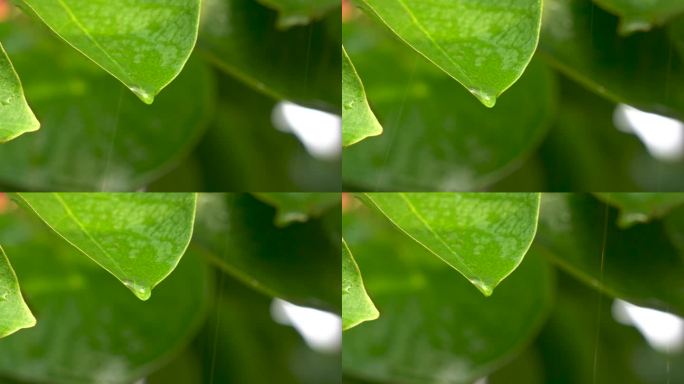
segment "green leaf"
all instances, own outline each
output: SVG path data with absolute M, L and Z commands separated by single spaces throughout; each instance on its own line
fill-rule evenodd
M 366 287 L 382 315 L 378 320 L 366 323 L 344 332 L 342 365 L 344 373 L 373 382 L 410 383 L 470 383 L 496 369 L 524 347 L 534 336 L 542 324 L 550 308 L 552 281 L 551 270 L 541 257 L 532 254 L 527 257 L 518 270 L 497 289 L 497 294 L 486 298 L 476 291 L 463 279 L 455 278 L 453 271 L 417 244 L 366 212 L 346 213 L 343 235 L 351 247 L 363 273 Z
M 539 61 L 533 62 L 519 82 L 501 99 L 493 111 L 484 107 L 441 71 L 428 63 L 416 53 L 404 47 L 385 32 L 369 24 L 366 18 L 344 24 L 344 38 L 345 48 L 364 82 L 367 96 L 384 129 L 383 135 L 345 148 L 343 158 L 343 181 L 355 190 L 372 191 L 456 191 L 479 190 L 512 171 L 538 144 L 547 131 L 555 104 L 555 97 L 552 73 Z
M 0 180 L 20 190 L 75 191 L 110 190 L 134 191 L 142 188 L 183 158 L 194 146 L 206 127 L 213 106 L 212 79 L 208 66 L 199 60 L 192 60 L 176 81 L 150 107 L 141 103 L 116 81 L 69 47 L 64 46 L 44 31 L 25 23 L 23 19 L 17 19 L 8 30 L 0 30 L 0 37 L 11 55 L 17 69 L 23 76 L 26 93 L 43 125 L 40 134 L 23 136 L 3 146 L 0 152 Z M 192 89 L 193 97 L 188 97 L 188 89 Z
M 663 216 L 673 208 L 684 203 L 684 193 L 596 193 L 596 196 L 607 203 L 612 205 L 620 209 L 620 214 L 618 220 L 618 224 L 624 228 L 631 226 L 638 223 L 643 223 Z
M 183 255 L 191 239 L 195 217 L 196 195 L 188 193 L 182 194 L 152 194 L 56 193 L 19 193 L 18 198 L 38 215 L 48 226 L 72 245 L 120 280 L 141 300 L 149 299 L 152 290 L 173 271 Z
M 590 286 L 597 288 L 611 296 L 618 297 L 636 304 L 675 312 L 681 316 L 684 312 L 684 290 L 672 288 L 679 287 L 684 273 L 684 259 L 681 252 L 673 246 L 661 222 L 657 221 L 633 226 L 627 229 L 621 229 L 616 225 L 617 211 L 586 194 L 550 194 L 543 197 L 538 235 L 533 248 L 537 248 L 561 267 Z
M 467 0 L 440 0 L 427 2 L 420 0 L 362 0 L 368 10 L 410 46 L 463 85 L 487 107 L 493 107 L 500 95 L 519 79 L 532 58 L 538 43 L 542 16 L 542 0 L 517 0 L 502 2 L 491 0 L 474 3 Z
M 340 235 L 338 230 L 331 237 L 327 219 L 339 226 L 340 208 L 332 208 L 321 219 L 312 219 L 305 223 L 294 223 L 284 228 L 274 225 L 275 209 L 249 195 L 235 194 L 201 194 L 199 203 L 196 234 L 193 244 L 225 272 L 251 287 L 271 296 L 279 297 L 296 304 L 332 310 L 339 312 L 341 305 L 341 293 Z
M 24 300 L 21 293 L 17 277 L 2 247 L 0 247 L 0 338 L 5 337 L 25 328 L 29 328 L 35 326 L 36 320 Z
M 654 26 L 662 25 L 680 13 L 684 12 L 684 3 L 680 0 L 653 0 L 649 1 L 639 0 L 595 0 L 595 2 L 605 9 L 613 13 L 618 15 L 621 19 L 619 27 L 620 33 L 627 34 L 638 31 L 648 31 Z
M 276 27 L 277 14 L 252 0 L 206 0 L 204 7 L 202 29 L 198 46 L 205 57 L 232 76 L 240 79 L 255 89 L 277 99 L 285 99 L 298 103 L 338 111 L 341 99 L 340 14 L 335 12 L 318 22 L 305 26 L 283 30 Z
M 25 382 L 40 382 L 60 384 L 89 383 L 128 384 L 139 380 L 148 375 L 191 340 L 204 319 L 208 304 L 210 273 L 197 254 L 190 253 L 182 260 L 174 274 L 157 288 L 154 297 L 143 303 L 100 268 L 53 234 L 36 219 L 29 226 L 25 212 L 19 211 L 14 215 L 0 215 L 0 240 L 4 243 L 22 280 L 23 291 L 39 319 L 37 326 L 3 339 L 0 343 L 0 376 L 17 378 Z
M 200 6 L 200 0 L 160 0 L 152 2 L 134 2 L 122 0 L 99 2 L 84 0 L 21 0 L 21 4 L 27 7 L 65 41 L 122 82 L 144 102 L 151 105 L 155 96 L 180 73 L 194 47 L 198 33 Z
M 347 244 L 343 238 L 342 243 L 342 304 L 343 330 L 349 329 L 363 322 L 377 319 L 379 316 L 379 312 L 368 295 L 365 289 L 359 268 Z
M 356 70 L 353 65 L 343 46 L 342 49 L 342 98 L 343 108 L 342 112 L 343 126 L 343 146 L 348 146 L 356 143 L 368 137 L 380 135 L 382 132 L 382 127 L 371 110 L 366 97 L 365 90 Z
M 0 44 L 0 144 L 9 141 L 25 133 L 39 130 L 40 124 L 31 110 L 26 101 L 20 80 L 2 44 Z
M 339 193 L 253 193 L 257 198 L 273 206 L 277 209 L 277 214 L 275 220 L 276 226 L 285 226 L 295 222 L 306 222 L 312 217 L 319 217 L 332 207 L 340 204 L 341 196 Z
M 544 57 L 562 72 L 591 90 L 617 103 L 625 103 L 642 110 L 684 118 L 684 88 L 673 85 L 684 83 L 684 57 L 674 54 L 674 47 L 665 30 L 657 29 L 648 33 L 641 33 L 626 37 L 619 36 L 617 30 L 618 18 L 596 7 L 588 0 L 547 0 L 539 50 Z
M 366 193 L 365 198 L 404 233 L 459 272 L 486 296 L 491 295 L 495 287 L 518 267 L 535 237 L 539 212 L 540 193 L 515 194 L 497 193 L 484 194 L 468 193 Z
M 279 11 L 278 26 L 281 28 L 287 28 L 298 25 L 307 24 L 313 20 L 322 18 L 328 12 L 340 6 L 340 0 L 257 0 L 263 4 Z

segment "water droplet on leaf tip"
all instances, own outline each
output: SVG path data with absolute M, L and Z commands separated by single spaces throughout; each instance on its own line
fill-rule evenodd
M 145 104 L 152 104 L 154 100 L 154 95 L 148 92 L 142 88 L 140 87 L 135 86 L 131 86 L 130 89 L 133 93 L 137 95 Z
M 135 282 L 126 280 L 127 281 L 123 281 L 124 285 L 130 289 L 136 296 L 142 300 L 146 300 L 150 298 L 151 294 L 151 289 L 143 285 L 139 284 Z
M 495 106 L 496 102 L 496 96 L 484 91 L 479 90 L 475 89 L 470 89 L 470 92 L 484 105 L 489 108 L 493 108 Z

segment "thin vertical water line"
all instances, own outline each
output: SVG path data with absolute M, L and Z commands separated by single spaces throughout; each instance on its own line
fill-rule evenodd
M 105 161 L 105 165 L 102 176 L 100 188 L 102 192 L 106 191 L 107 176 L 109 169 L 115 146 L 115 142 L 117 137 L 122 104 L 124 92 L 124 88 L 122 85 L 120 88 L 120 92 L 117 104 L 116 114 L 115 115 L 113 132 L 110 146 L 107 152 Z
M 214 327 L 212 351 L 211 363 L 210 370 L 210 375 L 209 384 L 214 384 L 215 375 L 216 367 L 216 362 L 218 343 L 218 336 L 220 327 L 222 310 L 221 311 L 222 306 L 221 306 L 223 298 L 225 272 L 219 270 L 219 280 L 217 288 L 216 299 L 216 306 L 218 309 L 216 312 L 216 321 Z
M 609 210 L 607 202 L 605 204 L 604 213 L 603 234 L 601 250 L 600 273 L 597 292 L 598 292 L 597 319 L 596 319 L 595 346 L 593 360 L 593 383 L 596 384 L 596 380 L 598 363 L 598 358 L 599 342 L 601 323 L 600 325 L 601 318 L 603 295 L 600 290 L 600 288 L 603 284 L 605 265 L 605 257 L 607 237 L 608 217 Z
M 379 189 L 382 177 L 382 168 L 386 167 L 388 161 L 390 156 L 391 150 L 393 146 L 397 136 L 401 122 L 404 110 L 405 105 L 407 100 L 409 91 L 415 75 L 417 66 L 417 61 L 414 57 L 413 66 L 405 88 L 399 108 L 394 126 L 394 129 L 391 135 L 389 143 L 384 155 L 380 171 L 377 176 L 375 190 L 378 191 Z

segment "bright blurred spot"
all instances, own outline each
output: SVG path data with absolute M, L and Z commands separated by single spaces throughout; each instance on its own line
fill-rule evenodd
M 632 325 L 638 329 L 653 349 L 663 353 L 673 353 L 681 351 L 684 346 L 684 320 L 681 318 L 672 314 L 648 308 L 640 307 L 622 300 L 616 299 L 613 303 L 612 310 L 613 316 L 617 321 L 626 325 Z
M 273 300 L 271 307 L 271 313 L 274 320 L 279 323 L 293 326 L 301 335 L 309 347 L 316 351 L 325 353 L 336 352 L 340 350 L 342 339 L 342 322 L 341 317 L 335 314 L 311 308 L 298 306 L 283 300 L 277 298 Z
M 474 383 L 472 384 L 487 384 L 488 382 L 487 377 L 483 377 L 479 379 Z
M 337 115 L 314 109 L 308 108 L 286 101 L 277 104 L 273 111 L 272 121 L 275 127 L 281 131 L 291 133 L 298 137 L 306 149 L 313 157 L 324 160 L 335 159 L 340 157 L 341 153 L 341 117 Z
M 625 132 L 634 134 L 639 137 L 651 155 L 655 158 L 662 161 L 676 161 L 684 158 L 684 123 L 675 119 L 656 114 L 645 112 L 624 104 L 619 104 L 616 108 L 614 114 L 614 122 L 618 129 Z

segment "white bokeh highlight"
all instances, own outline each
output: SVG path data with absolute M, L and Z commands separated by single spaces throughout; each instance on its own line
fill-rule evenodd
M 324 353 L 332 353 L 340 350 L 342 341 L 342 321 L 341 317 L 335 314 L 311 308 L 299 306 L 277 298 L 273 300 L 271 307 L 271 313 L 274 320 L 280 324 L 289 325 L 295 328 L 300 334 L 309 347 L 316 351 Z
M 643 143 L 650 154 L 655 158 L 662 161 L 676 161 L 684 159 L 684 123 L 678 120 L 660 115 L 642 111 L 628 105 L 620 104 L 616 108 L 614 114 L 614 123 L 619 130 L 636 135 Z
M 626 325 L 631 325 L 637 328 L 652 348 L 663 353 L 674 353 L 682 351 L 684 344 L 684 320 L 678 316 L 665 312 L 653 309 L 638 306 L 616 298 L 613 303 L 612 310 L 613 317 L 619 322 Z
M 278 130 L 294 134 L 302 143 L 309 154 L 318 159 L 325 160 L 333 160 L 340 157 L 342 148 L 342 120 L 340 116 L 330 113 L 305 107 L 286 101 L 277 104 L 273 111 L 272 120 L 274 125 Z

